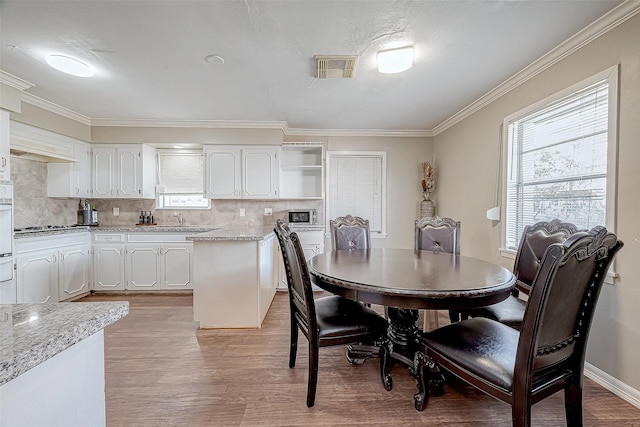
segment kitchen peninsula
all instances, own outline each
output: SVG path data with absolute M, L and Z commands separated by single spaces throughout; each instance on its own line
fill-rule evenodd
M 115 302 L 24 304 L 0 304 L 0 426 L 102 426 L 106 424 L 105 405 L 104 328 L 128 314 L 128 302 Z
M 224 228 L 187 237 L 188 241 L 193 241 L 194 259 L 194 285 L 193 294 L 194 320 L 200 323 L 200 328 L 260 328 L 275 295 L 279 274 L 279 264 L 277 240 L 272 226 L 253 226 Z

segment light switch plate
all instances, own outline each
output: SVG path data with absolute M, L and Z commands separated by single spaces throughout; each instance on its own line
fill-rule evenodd
M 113 210 L 113 216 L 119 216 L 119 209 L 118 207 L 114 207 Z
M 271 216 L 272 214 L 272 208 L 264 208 L 264 215 L 267 216 Z
M 244 217 L 246 214 L 246 209 L 244 208 L 240 208 L 239 211 L 239 215 L 240 217 Z

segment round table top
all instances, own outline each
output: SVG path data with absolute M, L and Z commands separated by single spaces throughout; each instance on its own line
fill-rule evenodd
M 460 310 L 478 307 L 496 303 L 508 297 L 515 283 L 515 276 L 504 267 L 478 259 L 441 252 L 419 251 L 408 249 L 376 249 L 366 250 L 342 250 L 326 252 L 313 257 L 309 263 L 309 270 L 314 282 L 320 287 L 330 292 L 364 302 L 404 308 L 423 308 Z

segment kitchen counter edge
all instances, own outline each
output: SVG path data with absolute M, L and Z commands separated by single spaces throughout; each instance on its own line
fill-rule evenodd
M 121 302 L 79 302 L 57 303 L 13 304 L 0 304 L 0 327 L 3 337 L 8 338 L 0 340 L 0 386 L 8 382 L 65 350 L 73 345 L 103 329 L 129 313 L 129 302 Z

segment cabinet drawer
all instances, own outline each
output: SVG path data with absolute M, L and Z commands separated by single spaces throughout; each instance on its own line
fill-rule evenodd
M 94 234 L 94 241 L 97 242 L 115 242 L 124 243 L 125 241 L 124 235 L 120 234 Z
M 128 234 L 127 239 L 128 242 L 152 242 L 150 243 L 159 242 L 186 242 L 186 236 L 191 234 L 189 233 L 181 233 L 153 232 L 143 232 L 145 233 L 133 234 Z

